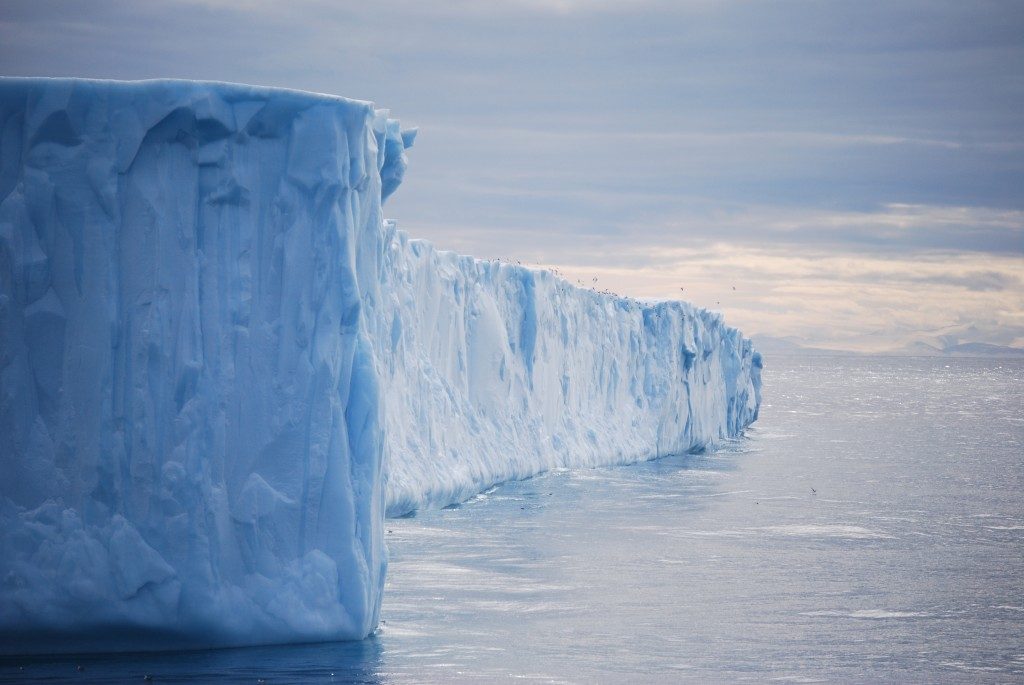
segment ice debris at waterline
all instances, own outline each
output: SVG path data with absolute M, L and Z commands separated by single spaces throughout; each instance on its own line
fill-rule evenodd
M 719 316 L 681 303 L 646 305 L 573 287 L 550 273 L 455 255 L 408 238 L 383 219 L 381 203 L 401 182 L 413 135 L 368 103 L 293 91 L 213 83 L 0 79 L 0 650 L 8 652 L 227 646 L 365 637 L 377 624 L 386 562 L 383 516 L 463 499 L 495 483 L 554 467 L 628 462 L 697 448 L 738 433 L 758 416 L 761 358 Z

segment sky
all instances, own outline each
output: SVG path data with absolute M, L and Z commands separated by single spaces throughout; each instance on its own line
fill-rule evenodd
M 389 201 L 385 212 L 410 234 L 463 253 L 555 267 L 571 279 L 639 298 L 682 298 L 718 311 L 749 335 L 784 337 L 808 346 L 883 351 L 916 342 L 978 342 L 1024 346 L 1024 2 L 863 0 L 857 2 L 724 0 L 539 0 L 244 3 L 239 0 L 182 0 L 177 2 L 0 0 L 0 74 L 135 79 L 166 77 L 231 81 L 325 92 L 374 102 L 419 131 L 404 184 Z

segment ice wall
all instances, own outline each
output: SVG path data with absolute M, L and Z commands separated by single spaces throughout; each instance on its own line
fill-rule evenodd
M 748 343 L 716 315 L 679 303 L 646 305 L 573 287 L 548 273 L 441 252 L 382 221 L 381 203 L 401 182 L 412 137 L 368 103 L 306 93 L 210 83 L 0 79 L 0 652 L 217 646 L 365 637 L 377 623 L 386 558 L 381 531 L 383 516 L 464 499 L 494 483 L 556 467 L 633 461 L 696 448 L 739 433 L 758 413 L 761 362 Z
M 390 452 L 387 471 L 387 505 L 389 515 L 460 501 L 502 481 L 530 476 L 551 468 L 626 463 L 699 449 L 736 435 L 756 419 L 760 398 L 760 357 L 738 331 L 724 325 L 720 316 L 678 301 L 648 304 L 578 288 L 551 273 L 495 261 L 482 261 L 434 249 L 428 242 L 412 240 L 399 230 L 388 243 L 383 282 L 383 316 L 373 316 L 385 401 L 385 431 Z
M 395 189 L 404 168 L 399 131 L 367 103 L 303 93 L 220 84 L 7 79 L 0 81 L 0 643 L 5 651 L 241 644 L 364 637 L 377 623 L 384 568 L 380 386 L 362 304 L 379 298 L 382 241 L 381 192 Z

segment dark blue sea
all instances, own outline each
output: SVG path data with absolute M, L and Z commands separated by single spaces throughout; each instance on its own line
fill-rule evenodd
M 778 356 L 766 360 L 762 416 L 745 438 L 708 453 L 670 457 L 629 467 L 561 471 L 498 487 L 462 505 L 387 522 L 391 558 L 380 632 L 364 642 L 158 654 L 9 659 L 0 662 L 0 682 L 143 682 L 146 674 L 158 682 L 536 682 L 1024 682 L 1024 362 L 1007 360 Z

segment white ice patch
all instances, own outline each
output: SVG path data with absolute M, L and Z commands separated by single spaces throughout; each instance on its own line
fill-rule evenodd
M 792 525 L 768 526 L 751 530 L 763 531 L 770 534 L 795 537 L 811 537 L 853 539 L 893 539 L 892 535 L 858 526 L 846 525 L 828 525 L 794 524 Z
M 880 609 L 867 609 L 865 610 L 843 611 L 832 611 L 824 610 L 820 611 L 804 612 L 800 615 L 812 617 L 829 617 L 863 619 L 873 619 L 877 620 L 888 619 L 917 618 L 927 618 L 933 615 L 923 612 L 903 611 L 899 611 Z

